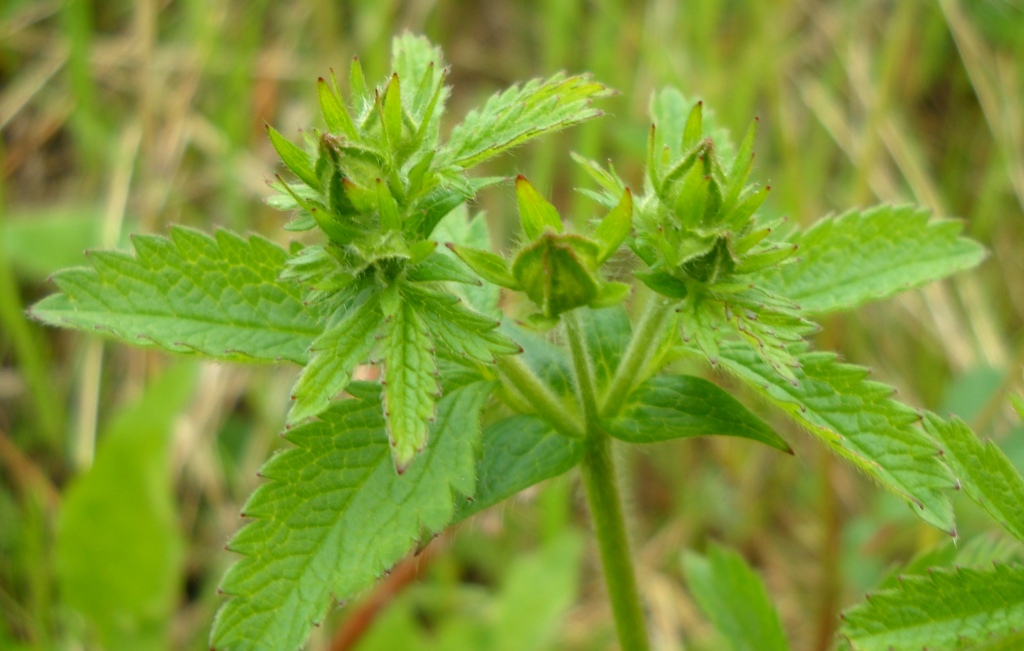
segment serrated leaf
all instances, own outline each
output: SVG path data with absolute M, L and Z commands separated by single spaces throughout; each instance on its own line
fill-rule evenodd
M 796 386 L 784 379 L 750 349 L 738 344 L 721 345 L 719 361 L 722 367 L 733 373 L 756 391 L 784 410 L 837 454 L 850 461 L 863 472 L 912 504 L 914 512 L 927 522 L 955 536 L 954 516 L 945 492 L 954 486 L 954 479 L 940 459 L 937 444 L 916 425 L 920 417 L 913 409 L 891 399 L 894 390 L 889 386 L 867 379 L 868 369 L 839 362 L 834 354 L 808 351 L 805 346 L 795 346 L 790 349 L 802 367 L 793 370 L 797 380 Z
M 489 364 L 493 362 L 496 355 L 518 354 L 522 350 L 520 346 L 498 330 L 499 320 L 478 313 L 462 304 L 461 299 L 453 295 L 432 291 L 419 287 L 405 289 L 407 300 L 412 301 L 429 332 L 432 340 L 459 355 L 467 356 L 479 362 Z
M 312 344 L 310 360 L 300 374 L 292 391 L 294 401 L 287 417 L 287 425 L 293 425 L 322 412 L 347 385 L 356 366 L 365 362 L 376 342 L 376 336 L 383 322 L 383 315 L 376 297 L 371 296 L 344 316 L 339 322 L 327 328 Z
M 333 599 L 345 599 L 372 584 L 381 574 L 406 554 L 423 532 L 438 532 L 452 520 L 454 494 L 471 495 L 474 489 L 474 452 L 479 440 L 479 414 L 492 385 L 478 382 L 452 391 L 440 401 L 428 448 L 410 462 L 403 475 L 396 474 L 380 405 L 380 387 L 354 382 L 349 391 L 357 397 L 336 403 L 317 420 L 290 430 L 286 436 L 296 447 L 274 456 L 260 472 L 271 481 L 259 487 L 245 506 L 246 517 L 253 518 L 228 546 L 244 556 L 227 573 L 220 588 L 231 597 L 217 614 L 210 645 L 218 651 L 287 651 L 301 648 L 315 623 L 323 619 Z
M 560 216 L 554 206 L 543 197 L 525 177 L 519 176 L 516 180 L 516 195 L 519 214 L 523 232 L 528 240 L 536 240 L 545 230 L 550 229 L 557 233 L 562 233 L 564 229 Z
M 650 443 L 682 438 L 715 435 L 739 437 L 757 441 L 791 454 L 791 448 L 770 426 L 718 386 L 701 378 L 685 375 L 649 377 L 631 393 L 618 417 L 608 424 L 608 434 L 622 440 L 634 443 Z
M 701 609 L 723 636 L 729 641 L 732 651 L 788 651 L 789 647 L 777 612 L 769 597 L 761 580 L 738 553 L 712 544 L 705 558 L 691 553 L 684 554 L 683 564 L 689 587 Z
M 321 186 L 313 167 L 312 161 L 309 154 L 280 134 L 276 129 L 267 124 L 267 131 L 272 144 L 285 166 L 307 185 L 318 190 Z
M 546 80 L 533 80 L 519 87 L 513 87 L 493 95 L 481 109 L 471 111 L 462 122 L 452 130 L 443 158 L 448 163 L 467 168 L 542 135 L 600 116 L 601 112 L 589 106 L 592 99 L 607 96 L 609 90 L 584 75 L 567 77 L 558 74 Z
M 584 453 L 583 441 L 557 434 L 546 421 L 534 416 L 519 415 L 504 419 L 490 425 L 484 429 L 481 448 L 482 453 L 476 464 L 477 486 L 472 500 L 458 505 L 455 518 L 456 523 L 541 481 L 563 474 L 578 464 Z
M 916 206 L 906 206 L 880 206 L 864 211 L 850 211 L 840 216 L 820 220 L 805 232 L 792 236 L 791 241 L 799 246 L 798 260 L 778 268 L 761 272 L 755 282 L 798 303 L 807 314 L 819 314 L 851 308 L 869 301 L 882 299 L 974 266 L 986 255 L 980 244 L 959 236 L 963 225 L 955 220 L 929 219 L 929 212 Z
M 481 285 L 480 280 L 472 273 L 466 270 L 464 266 L 450 256 L 439 251 L 428 256 L 418 263 L 409 267 L 406 272 L 406 278 L 412 282 L 455 282 L 473 285 Z
M 1024 625 L 1024 565 L 998 565 L 982 569 L 961 568 L 951 569 L 934 569 L 926 575 L 904 577 L 895 589 L 886 590 L 869 596 L 869 600 L 845 613 L 842 634 L 849 639 L 857 651 L 876 651 L 962 648 L 968 643 L 988 640 L 1017 633 Z
M 942 457 L 960 483 L 960 488 L 1018 540 L 1024 541 L 1024 479 L 1004 453 L 990 440 L 983 443 L 963 421 L 955 417 L 946 421 L 931 413 L 926 413 L 923 422 L 924 429 L 942 446 Z
M 194 392 L 195 365 L 183 363 L 167 370 L 147 388 L 139 400 L 118 412 L 103 430 L 93 467 L 73 480 L 63 494 L 54 553 L 55 572 L 64 604 L 83 614 L 94 628 L 104 648 L 114 651 L 164 650 L 170 645 L 169 624 L 180 597 L 184 543 L 179 527 L 171 474 L 171 434 L 175 420 Z
M 416 310 L 408 301 L 403 300 L 391 317 L 383 340 L 384 380 L 384 409 L 396 467 L 402 471 L 426 444 L 429 422 L 433 419 L 439 391 L 432 342 Z
M 136 256 L 112 252 L 96 252 L 89 256 L 94 269 L 78 268 L 60 272 L 53 277 L 61 292 L 38 302 L 30 311 L 33 317 L 48 324 L 107 334 L 133 345 L 159 347 L 175 353 L 194 353 L 222 360 L 307 362 L 309 345 L 322 330 L 319 314 L 304 304 L 298 285 L 277 279 L 285 269 L 286 252 L 278 246 L 256 235 L 247 240 L 226 231 L 218 231 L 214 238 L 189 228 L 173 227 L 170 238 L 148 235 L 133 237 Z

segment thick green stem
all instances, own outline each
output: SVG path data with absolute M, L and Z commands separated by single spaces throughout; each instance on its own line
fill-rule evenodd
M 622 651 L 647 651 L 649 647 L 645 620 L 632 561 L 612 452 L 612 440 L 601 428 L 593 379 L 594 375 L 577 310 L 563 316 L 573 361 L 578 395 L 584 413 L 586 434 L 586 446 L 581 470 L 595 533 L 598 541 L 606 583 Z
M 510 356 L 502 355 L 497 357 L 497 365 L 500 371 L 510 383 L 539 415 L 545 419 L 561 434 L 575 438 L 581 438 L 585 435 L 583 428 L 577 420 L 567 413 L 565 407 L 542 380 L 533 372 L 519 356 Z
M 648 299 L 640 318 L 634 330 L 628 346 L 605 393 L 600 408 L 600 414 L 606 418 L 614 417 L 621 410 L 624 400 L 635 387 L 637 380 L 652 356 L 657 353 L 661 339 L 661 328 L 666 318 L 671 314 L 673 302 L 657 294 L 652 294 Z

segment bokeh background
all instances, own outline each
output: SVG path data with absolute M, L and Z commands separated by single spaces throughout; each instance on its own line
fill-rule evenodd
M 298 369 L 206 365 L 43 328 L 25 319 L 24 308 L 54 289 L 46 277 L 58 268 L 83 263 L 86 248 L 125 246 L 128 232 L 164 232 L 170 222 L 257 232 L 285 243 L 284 217 L 261 203 L 277 163 L 262 126 L 266 120 L 288 135 L 317 124 L 315 80 L 333 67 L 342 77 L 356 53 L 372 79 L 387 72 L 390 38 L 405 29 L 425 34 L 443 46 L 452 68 L 449 124 L 498 88 L 558 70 L 588 71 L 621 93 L 603 104 L 609 116 L 523 149 L 492 167 L 495 173 L 524 172 L 563 209 L 587 217 L 596 209 L 572 188 L 585 183 L 567 153 L 612 159 L 624 177 L 638 183 L 646 138 L 648 100 L 653 89 L 669 83 L 704 101 L 735 134 L 760 117 L 755 178 L 774 187 L 767 209 L 806 225 L 822 215 L 881 202 L 914 202 L 965 221 L 965 229 L 991 251 L 981 268 L 950 281 L 826 321 L 816 343 L 869 367 L 912 405 L 959 413 L 1024 467 L 1024 431 L 1008 407 L 1007 391 L 1020 391 L 1024 347 L 1024 4 L 1017 0 L 744 0 L 640 1 L 256 0 L 4 0 L 0 13 L 0 649 L 205 649 L 220 575 L 233 558 L 221 546 L 241 522 L 238 513 L 261 462 L 279 445 L 288 389 Z M 636 557 L 658 649 L 723 649 L 690 598 L 680 567 L 681 552 L 717 540 L 739 549 L 764 577 L 796 650 L 836 649 L 837 612 L 855 602 L 893 567 L 948 541 L 755 401 L 747 401 L 777 423 L 798 450 L 794 459 L 735 440 L 682 442 L 622 452 Z M 367 594 L 333 611 L 310 642 L 314 650 L 613 649 L 614 633 L 576 479 L 571 475 L 538 487 L 442 536 Z M 967 504 L 959 501 L 961 548 L 992 554 L 1002 543 Z M 479 201 L 499 236 L 509 235 L 514 203 L 505 187 L 489 190 Z

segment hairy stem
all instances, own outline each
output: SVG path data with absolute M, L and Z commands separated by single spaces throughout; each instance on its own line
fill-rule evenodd
M 526 365 L 521 356 L 499 355 L 496 362 L 500 372 L 538 414 L 545 419 L 561 434 L 575 438 L 583 438 L 584 430 L 576 418 L 567 413 L 565 407 L 542 380 Z
M 649 649 L 645 620 L 634 571 L 614 462 L 611 438 L 601 429 L 593 378 L 593 368 L 584 340 L 582 328 L 577 311 L 570 311 L 563 316 L 574 366 L 577 393 L 584 412 L 586 435 L 586 449 L 581 466 L 581 471 L 601 556 L 609 598 L 611 604 L 622 651 L 645 651 Z
M 607 418 L 615 417 L 621 409 L 625 399 L 635 386 L 640 374 L 653 355 L 657 353 L 661 339 L 661 329 L 664 322 L 671 313 L 673 302 L 655 294 L 651 294 L 648 299 L 625 352 L 605 393 L 600 408 L 600 414 Z

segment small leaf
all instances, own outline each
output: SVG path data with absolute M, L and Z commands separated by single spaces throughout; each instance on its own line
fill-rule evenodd
M 540 136 L 600 116 L 601 112 L 591 107 L 590 100 L 610 95 L 608 89 L 584 76 L 567 77 L 559 74 L 545 80 L 533 80 L 520 87 L 513 87 L 493 95 L 482 108 L 470 112 L 461 124 L 452 129 L 448 144 L 441 156 L 444 160 L 465 169 Z
M 541 481 L 563 474 L 578 464 L 584 453 L 583 441 L 558 435 L 544 420 L 534 416 L 519 415 L 504 419 L 490 425 L 483 431 L 482 456 L 477 462 L 477 489 L 473 500 L 461 503 L 457 509 L 455 522 L 460 521 L 509 497 Z
M 761 580 L 738 553 L 712 544 L 705 558 L 691 553 L 684 554 L 683 564 L 689 586 L 701 609 L 730 644 L 731 651 L 788 651 L 789 647 L 777 612 L 769 597 Z
M 760 442 L 785 452 L 792 453 L 791 448 L 772 428 L 717 385 L 697 377 L 685 375 L 651 377 L 640 384 L 628 398 L 620 415 L 608 425 L 608 434 L 622 440 L 635 443 L 649 443 L 689 437 L 717 435 L 740 437 Z
M 296 145 L 282 136 L 276 129 L 267 125 L 267 131 L 273 146 L 287 168 L 308 186 L 315 189 L 320 189 L 321 185 L 313 168 L 310 156 Z
M 1017 633 L 1024 625 L 1024 565 L 997 565 L 982 569 L 960 568 L 934 568 L 926 575 L 904 577 L 895 588 L 870 595 L 869 600 L 846 612 L 841 633 L 849 639 L 858 651 L 888 651 L 892 649 L 957 649 L 966 647 L 970 643 L 996 639 Z
M 366 361 L 376 341 L 375 336 L 384 320 L 377 297 L 369 297 L 360 305 L 349 312 L 335 325 L 329 327 L 313 342 L 311 358 L 300 374 L 292 391 L 294 402 L 287 416 L 287 425 L 293 425 L 324 411 L 338 394 L 345 389 L 356 366 Z
M 946 421 L 931 413 L 926 413 L 923 421 L 924 429 L 942 446 L 942 457 L 959 481 L 960 488 L 1018 540 L 1024 541 L 1024 479 L 1004 453 L 992 441 L 982 442 L 963 421 L 955 417 Z
M 666 272 L 662 271 L 650 271 L 652 272 L 635 273 L 634 276 L 655 292 L 669 298 L 680 300 L 686 298 L 688 291 L 686 284 L 681 280 Z
M 525 177 L 519 176 L 516 180 L 516 194 L 520 217 L 523 231 L 528 240 L 534 241 L 549 228 L 557 233 L 563 232 L 563 225 L 560 217 L 555 207 L 541 196 Z
M 488 251 L 459 245 L 450 242 L 445 245 L 452 251 L 481 278 L 491 283 L 514 290 L 519 290 L 520 286 L 512 274 L 505 259 Z
M 1024 397 L 1018 394 L 1012 393 L 1008 395 L 1012 406 L 1020 419 L 1024 422 Z
M 631 193 L 627 188 L 623 193 L 618 205 L 610 211 L 600 223 L 595 231 L 595 237 L 602 245 L 602 250 L 598 260 L 601 264 L 614 254 L 623 241 L 627 238 L 631 230 L 633 206 Z
M 427 442 L 428 423 L 433 419 L 439 388 L 436 377 L 436 365 L 432 351 L 432 344 L 419 317 L 410 303 L 404 300 L 391 317 L 383 344 L 384 374 L 384 408 L 396 468 L 403 471 Z

